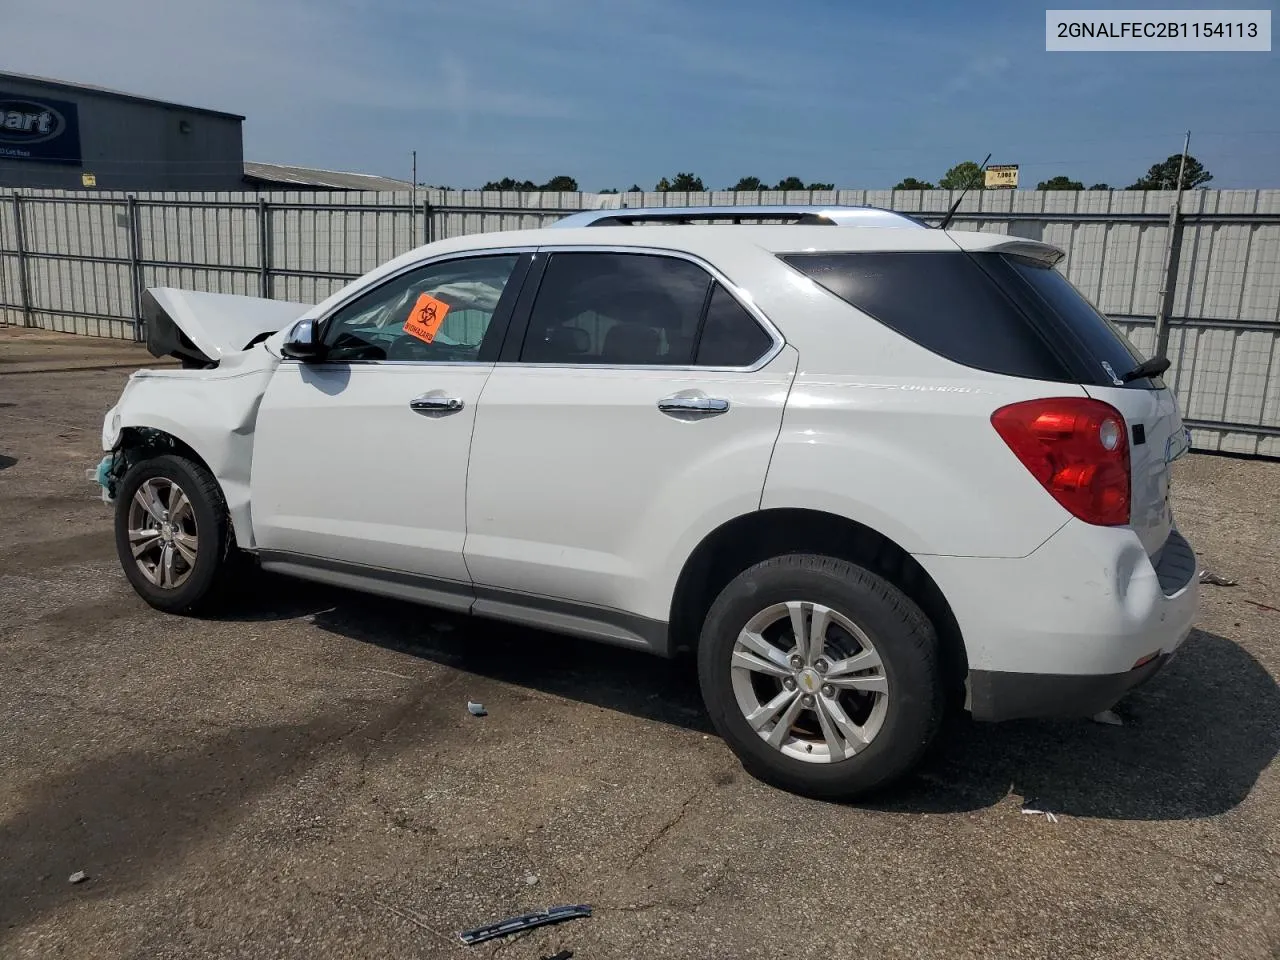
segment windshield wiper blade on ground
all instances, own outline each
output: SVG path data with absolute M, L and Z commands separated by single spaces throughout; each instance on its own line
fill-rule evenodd
M 1138 379 L 1159 376 L 1169 369 L 1171 362 L 1167 357 L 1152 357 L 1120 377 L 1123 382 L 1127 383 Z
M 591 908 L 588 904 L 551 907 L 546 910 L 527 914 L 462 932 L 458 936 L 464 944 L 471 945 L 495 938 L 540 926 L 557 923 L 574 918 L 591 916 Z

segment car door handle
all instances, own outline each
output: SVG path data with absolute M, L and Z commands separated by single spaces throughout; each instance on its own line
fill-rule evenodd
M 657 406 L 660 412 L 679 419 L 687 419 L 717 416 L 728 411 L 731 405 L 727 399 L 702 396 L 689 396 L 675 395 L 658 400 Z
M 415 398 L 409 401 L 409 407 L 415 412 L 426 415 L 438 415 L 458 412 L 464 408 L 464 402 L 461 398 L 449 397 L 433 392 Z

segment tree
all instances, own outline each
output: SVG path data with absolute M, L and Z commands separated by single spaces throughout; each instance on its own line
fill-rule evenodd
M 615 188 L 607 188 L 599 190 L 599 193 L 604 194 L 617 194 L 619 191 Z
M 747 176 L 741 178 L 736 184 L 726 189 L 737 191 L 758 191 L 768 189 L 766 185 L 757 177 L 753 176 Z
M 1090 190 L 1102 190 L 1109 191 L 1113 189 L 1110 185 L 1103 183 L 1096 183 L 1087 188 Z
M 1047 180 L 1037 184 L 1037 190 L 1084 190 L 1083 182 L 1073 180 L 1064 175 L 1058 175 Z
M 825 183 L 816 182 L 808 184 L 807 189 L 811 190 L 818 190 L 827 191 L 835 189 L 834 183 Z
M 1178 173 L 1182 159 L 1181 154 L 1174 154 L 1164 161 L 1151 166 L 1146 175 L 1127 188 L 1133 190 L 1146 190 L 1177 189 Z M 1182 189 L 1193 189 L 1209 182 L 1213 177 L 1195 157 L 1188 156 L 1182 179 Z
M 669 192 L 672 188 L 671 183 L 665 176 L 658 181 L 654 188 L 656 192 Z
M 782 191 L 785 190 L 802 190 L 806 189 L 804 182 L 799 178 L 794 176 L 790 176 L 781 180 L 774 189 Z
M 510 177 L 504 177 L 502 180 L 489 182 L 484 185 L 483 190 L 518 191 L 531 192 L 539 189 L 536 184 L 529 180 L 517 181 Z
M 575 178 L 565 175 L 560 175 L 551 178 L 547 183 L 543 185 L 540 189 L 547 191 L 554 191 L 577 192 L 580 188 Z
M 931 190 L 935 189 L 934 183 L 919 180 L 913 177 L 906 177 L 893 187 L 894 190 Z
M 684 191 L 691 191 L 700 192 L 705 190 L 703 182 L 700 178 L 691 173 L 679 172 L 668 182 L 664 177 L 657 190 Z M 661 183 L 667 183 L 666 187 L 661 186 Z
M 628 192 L 633 193 L 643 192 L 642 188 L 637 184 L 633 183 Z
M 984 188 L 982 169 L 975 161 L 966 160 L 950 168 L 940 180 L 938 186 L 948 190 L 969 188 L 975 190 Z

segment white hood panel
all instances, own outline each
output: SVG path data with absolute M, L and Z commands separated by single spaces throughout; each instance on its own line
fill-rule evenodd
M 308 304 L 228 294 L 189 291 L 174 288 L 149 288 L 144 295 L 144 315 L 147 325 L 148 347 L 155 356 L 169 355 L 191 356 L 192 352 L 172 328 L 176 327 L 205 359 L 216 362 L 228 354 L 243 351 L 258 335 L 274 333 L 301 318 L 313 306 Z

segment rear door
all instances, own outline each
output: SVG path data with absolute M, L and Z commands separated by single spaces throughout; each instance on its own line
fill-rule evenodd
M 583 615 L 610 622 L 608 610 L 666 622 L 675 578 L 688 551 L 709 531 L 734 516 L 757 509 L 797 357 L 755 308 L 748 308 L 707 265 L 670 253 L 562 250 L 547 253 L 540 283 L 532 270 L 525 289 L 536 288 L 536 300 L 517 309 L 528 317 L 526 331 L 515 320 L 507 346 L 479 401 L 468 476 L 466 560 L 477 589 L 477 611 L 502 600 L 484 588 L 561 600 L 597 609 Z M 637 632 L 622 630 L 617 640 L 634 643 Z
M 1018 296 L 1026 296 L 1028 309 L 1048 319 L 1064 337 L 1064 350 L 1071 351 L 1087 394 L 1116 408 L 1128 424 L 1132 482 L 1131 493 L 1131 524 L 1150 556 L 1163 546 L 1174 524 L 1169 502 L 1170 464 L 1189 449 L 1189 435 L 1183 424 L 1174 395 L 1159 377 L 1124 379 L 1144 359 L 1118 328 L 1097 311 L 1060 273 L 1041 263 L 1009 256 L 1005 260 Z

